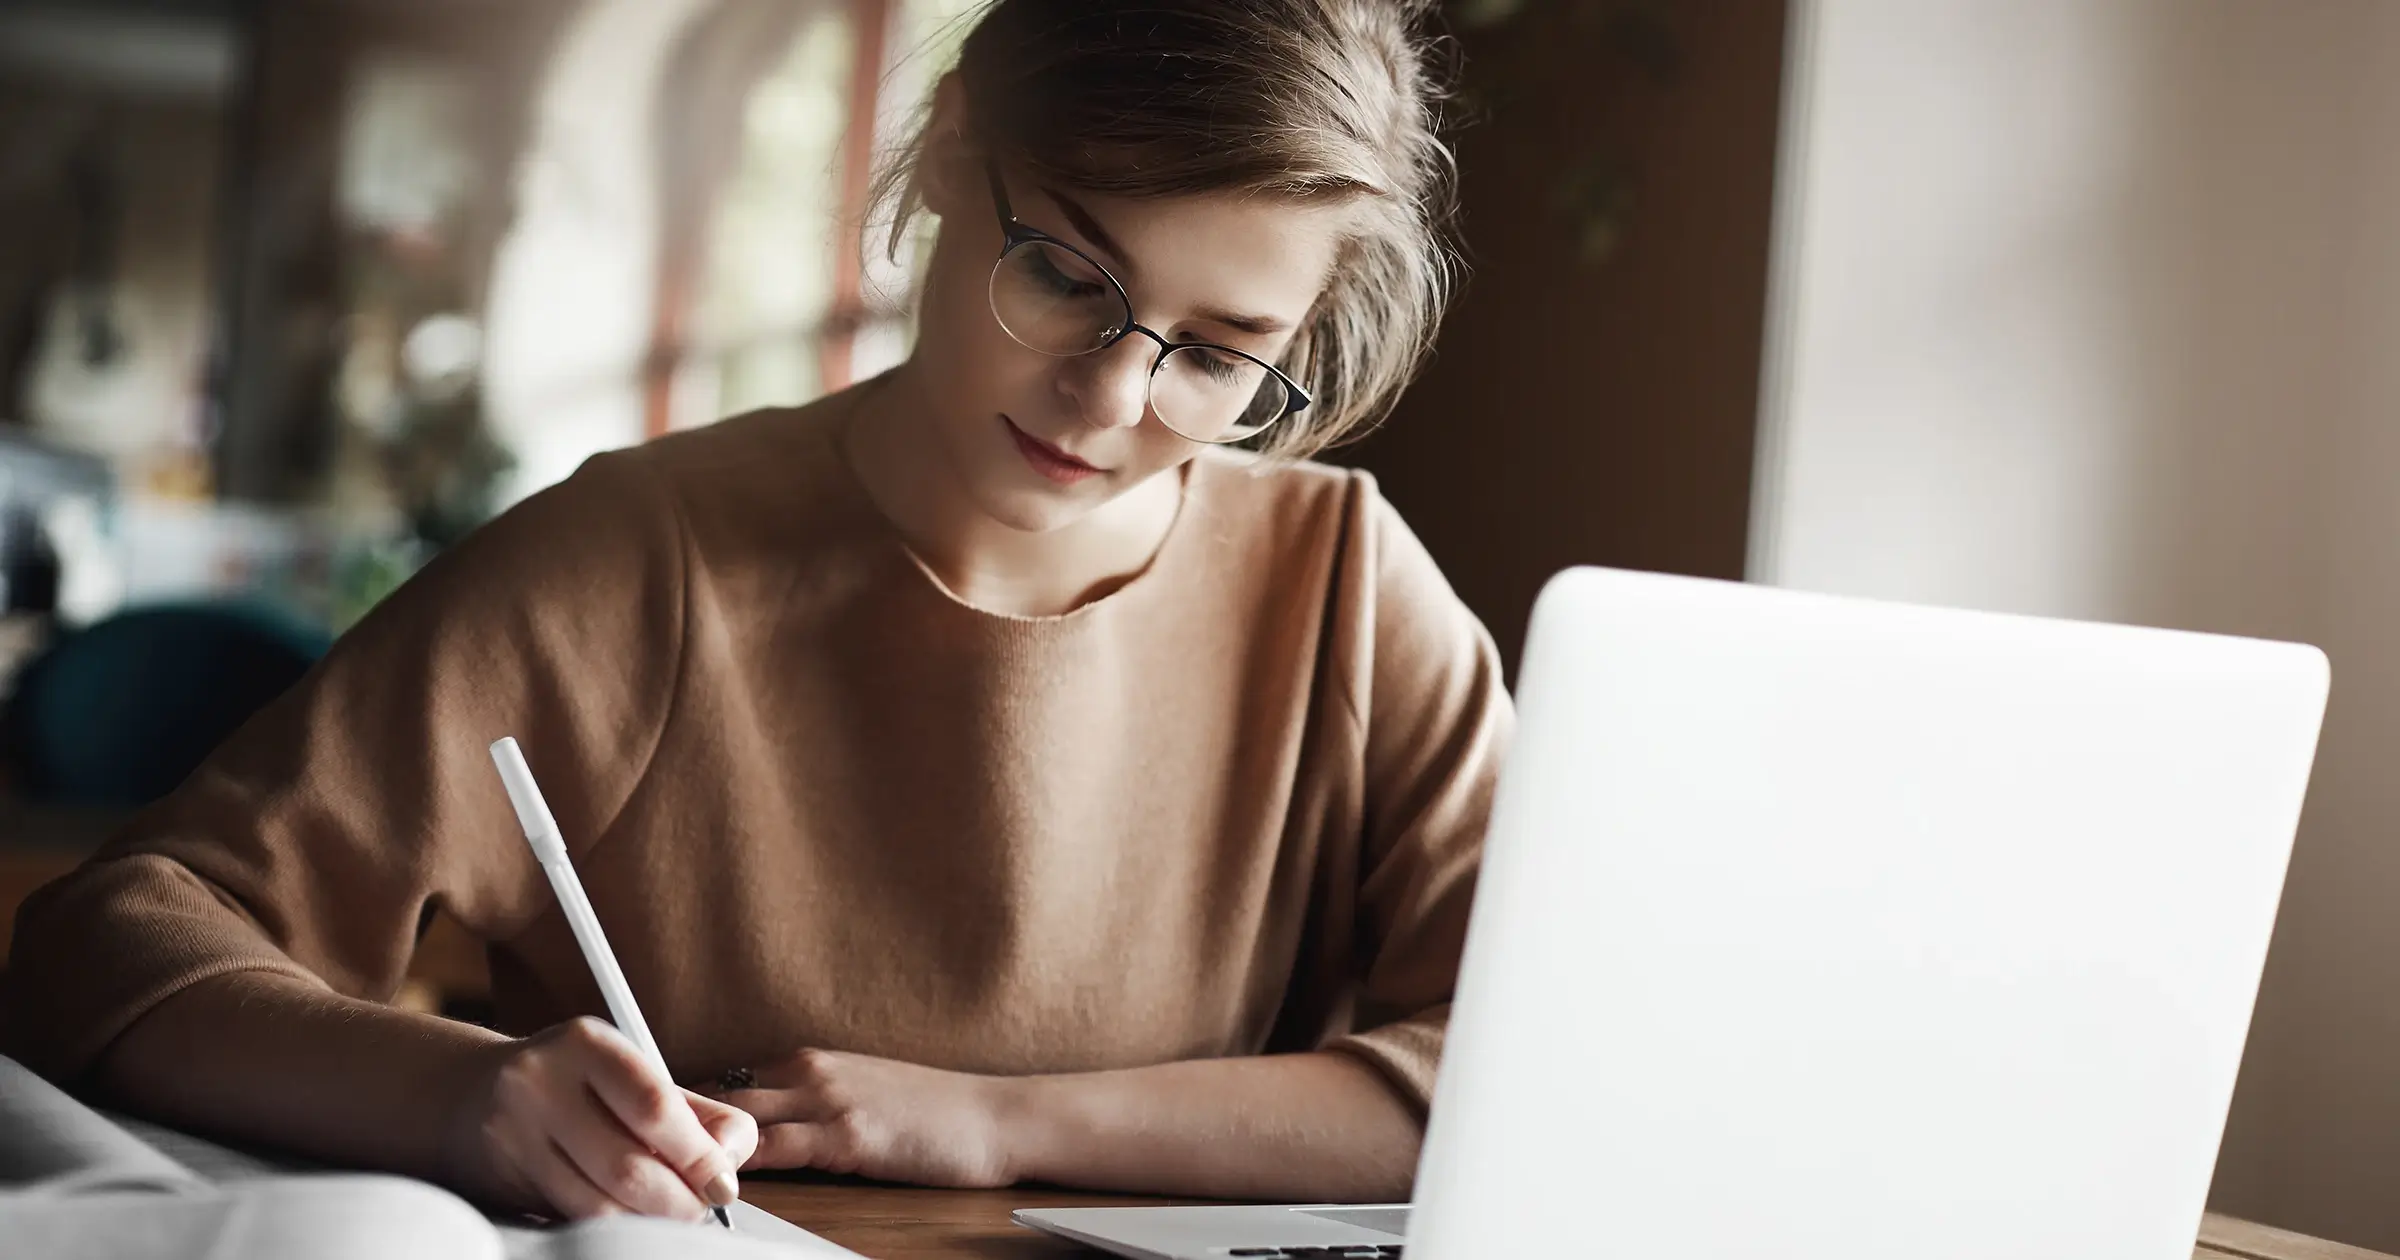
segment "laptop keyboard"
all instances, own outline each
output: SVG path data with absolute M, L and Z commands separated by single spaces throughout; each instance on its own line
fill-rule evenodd
M 1387 1257 L 1396 1258 L 1404 1255 L 1401 1245 L 1348 1244 L 1327 1246 L 1318 1245 L 1287 1247 L 1251 1247 L 1230 1249 L 1227 1254 L 1235 1257 L 1258 1258 L 1262 1260 L 1380 1260 Z
M 1399 1243 L 1344 1243 L 1328 1248 L 1236 1248 L 1226 1251 L 1226 1255 L 1253 1255 L 1260 1260 L 1381 1260 L 1387 1255 L 1399 1255 Z

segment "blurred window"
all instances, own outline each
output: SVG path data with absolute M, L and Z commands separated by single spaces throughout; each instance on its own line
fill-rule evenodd
M 950 63 L 976 4 L 973 0 L 834 0 L 805 6 L 775 61 L 752 83 L 734 109 L 738 143 L 713 197 L 697 213 L 687 283 L 676 283 L 675 246 L 670 241 L 659 347 L 666 386 L 652 413 L 652 431 L 694 426 L 758 407 L 802 403 L 882 370 L 904 358 L 910 343 L 911 276 L 928 236 L 920 231 L 895 260 L 886 259 L 882 232 L 867 220 L 866 196 L 875 161 L 913 132 L 935 75 Z

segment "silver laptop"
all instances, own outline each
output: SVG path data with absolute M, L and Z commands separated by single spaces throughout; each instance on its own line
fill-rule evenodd
M 2186 1260 L 2201 1216 L 2324 710 L 2328 669 L 2319 651 L 2294 645 L 1893 605 L 1690 579 L 1579 569 L 1555 579 L 1537 605 L 1520 682 L 1520 732 L 1501 784 L 1412 1208 L 1332 1205 L 1019 1211 L 1019 1223 L 1144 1260 L 1403 1254 L 1414 1260 L 1581 1256 L 1812 1260 Z

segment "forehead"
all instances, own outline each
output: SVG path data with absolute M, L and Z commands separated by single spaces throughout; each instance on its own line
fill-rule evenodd
M 1016 208 L 1021 219 L 1040 214 L 1039 226 L 1094 249 L 1128 287 L 1136 306 L 1152 317 L 1178 317 L 1209 306 L 1297 325 L 1315 303 L 1330 276 L 1342 242 L 1354 226 L 1356 211 L 1344 201 L 1299 201 L 1262 195 L 1224 194 L 1139 198 L 1063 192 L 1120 247 L 1113 253 L 1082 231 L 1049 190 L 1038 190 Z

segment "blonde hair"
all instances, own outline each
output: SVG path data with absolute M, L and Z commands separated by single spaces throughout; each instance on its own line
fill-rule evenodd
M 1438 133 L 1448 83 L 1441 42 L 1423 33 L 1432 0 L 995 0 L 962 41 L 957 70 L 973 142 L 1056 187 L 1137 198 L 1233 192 L 1306 200 L 1355 199 L 1360 213 L 1320 301 L 1296 335 L 1282 365 L 1312 393 L 1312 405 L 1268 430 L 1264 450 L 1298 459 L 1362 434 L 1384 418 L 1425 359 L 1461 269 L 1451 240 L 1456 178 L 1454 158 Z M 928 137 L 923 130 L 886 160 L 874 201 L 891 226 L 886 248 L 896 258 L 922 205 L 920 164 Z

